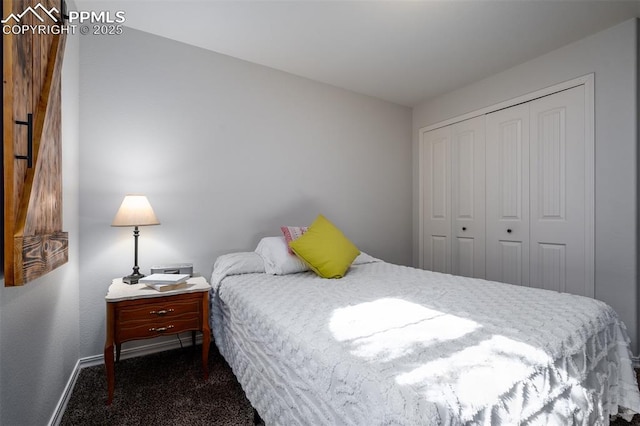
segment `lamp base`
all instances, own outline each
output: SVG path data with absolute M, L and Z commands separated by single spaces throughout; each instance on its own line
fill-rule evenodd
M 140 278 L 144 277 L 146 275 L 138 273 L 135 273 L 128 276 L 123 277 L 122 279 L 124 283 L 132 285 L 133 284 L 137 284 Z

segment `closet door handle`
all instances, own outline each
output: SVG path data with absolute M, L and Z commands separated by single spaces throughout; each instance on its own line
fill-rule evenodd
M 462 227 L 462 231 L 466 231 L 467 228 L 466 227 Z
M 507 229 L 507 233 L 510 233 L 508 234 L 512 233 L 512 230 L 511 229 Z

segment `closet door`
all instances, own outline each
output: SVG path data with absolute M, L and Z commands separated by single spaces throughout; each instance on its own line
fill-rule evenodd
M 521 104 L 486 115 L 486 279 L 529 286 L 529 108 L 529 104 Z
M 450 172 L 451 126 L 447 126 L 423 134 L 422 142 L 423 190 L 423 268 L 434 271 L 447 273 L 451 272 L 451 191 Z
M 452 160 L 451 165 L 452 191 L 452 273 L 458 275 L 481 278 L 485 278 L 485 116 L 481 116 L 452 125 Z
M 531 137 L 530 144 L 530 193 L 531 197 L 530 216 L 531 239 L 530 268 L 532 286 L 594 297 L 594 292 L 587 275 L 586 248 L 586 216 L 591 208 L 587 205 L 586 190 L 591 187 L 586 183 L 585 92 L 583 85 L 530 102 Z

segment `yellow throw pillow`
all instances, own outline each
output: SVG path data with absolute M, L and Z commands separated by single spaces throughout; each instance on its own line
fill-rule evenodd
M 290 247 L 297 256 L 307 264 L 315 273 L 324 278 L 342 278 L 355 258 L 360 254 L 359 249 L 348 239 L 344 235 L 339 229 L 323 216 L 319 215 L 304 234 L 289 243 Z

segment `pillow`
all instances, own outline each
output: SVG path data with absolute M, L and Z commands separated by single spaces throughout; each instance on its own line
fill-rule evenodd
M 290 242 L 298 238 L 307 231 L 308 227 L 283 226 L 282 225 L 281 230 L 285 239 L 289 253 L 293 255 L 294 253 L 289 246 Z
M 324 278 L 342 278 L 354 260 L 361 253 L 358 249 L 351 241 L 346 238 L 342 232 L 323 216 L 319 215 L 304 234 L 297 239 L 289 243 L 289 245 L 297 256 L 301 258 L 315 273 Z
M 307 271 L 310 270 L 308 266 L 294 255 L 289 253 L 287 245 L 284 237 L 263 237 L 254 251 L 263 258 L 266 273 L 273 275 L 283 275 Z
M 352 263 L 352 265 L 366 264 L 367 263 L 381 262 L 381 260 L 361 251 L 360 253 Z
M 211 285 L 215 288 L 226 276 L 250 273 L 265 273 L 264 261 L 256 252 L 239 252 L 237 253 L 231 253 L 222 255 L 217 258 L 214 264 L 211 279 Z
M 216 260 L 214 264 L 214 271 L 224 271 L 228 275 L 234 275 L 248 273 L 257 273 L 264 272 L 264 263 L 261 257 L 254 252 L 237 252 L 220 255 Z

